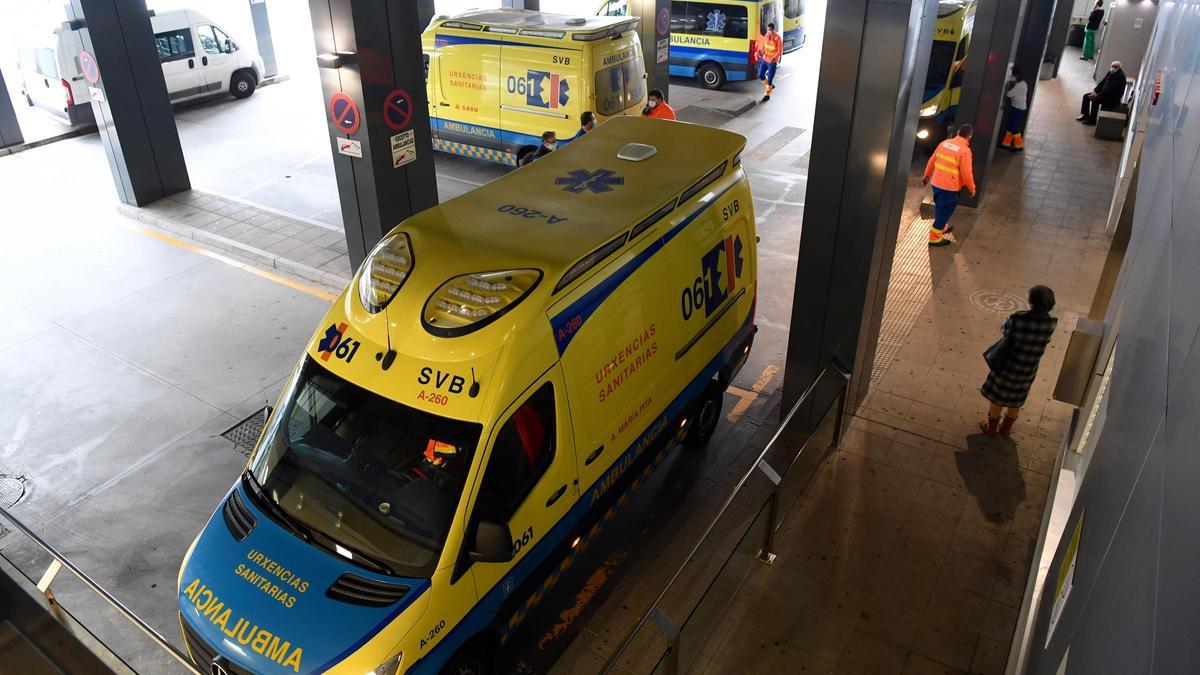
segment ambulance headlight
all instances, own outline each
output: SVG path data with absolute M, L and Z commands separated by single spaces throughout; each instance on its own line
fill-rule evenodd
M 403 653 L 398 653 L 373 670 L 369 671 L 365 675 L 393 675 L 397 673 L 402 659 Z
M 358 285 L 359 298 L 364 308 L 373 313 L 381 312 L 395 295 L 413 270 L 415 261 L 409 235 L 400 231 L 386 237 L 367 256 L 360 274 Z
M 452 278 L 435 291 L 426 302 L 423 312 L 423 324 L 431 334 L 446 337 L 452 337 L 466 334 L 484 327 L 517 305 L 534 289 L 541 279 L 542 271 L 533 269 L 473 273 Z
M 920 117 L 930 117 L 935 116 L 938 112 L 938 104 L 932 104 L 921 109 L 919 113 Z

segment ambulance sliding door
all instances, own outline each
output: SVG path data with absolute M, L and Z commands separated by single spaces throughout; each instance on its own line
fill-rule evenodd
M 555 131 L 560 140 L 572 137 L 578 129 L 578 117 L 581 112 L 582 86 L 579 77 L 582 53 L 578 51 L 532 46 L 507 44 L 501 47 L 503 88 L 500 103 L 500 112 L 508 152 L 518 152 L 522 147 L 539 146 L 541 134 L 546 131 Z
M 440 93 L 434 125 L 441 140 L 471 145 L 497 151 L 500 147 L 499 114 L 500 92 L 503 85 L 500 73 L 501 45 L 478 42 L 452 35 L 438 35 L 435 42 L 437 67 L 430 72 L 430 76 L 438 78 Z

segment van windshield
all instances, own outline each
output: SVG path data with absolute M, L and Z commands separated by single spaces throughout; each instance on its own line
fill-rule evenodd
M 249 493 L 274 519 L 309 541 L 375 571 L 410 577 L 428 577 L 436 566 L 481 433 L 481 426 L 431 415 L 391 401 L 336 376 L 307 356 L 255 451 L 248 472 Z
M 605 116 L 618 114 L 641 101 L 646 94 L 645 73 L 639 49 L 634 51 L 634 56 L 631 60 L 597 71 L 595 76 L 596 90 L 596 113 Z

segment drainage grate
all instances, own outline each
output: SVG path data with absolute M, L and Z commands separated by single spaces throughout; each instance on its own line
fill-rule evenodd
M 1014 294 L 996 290 L 979 290 L 972 293 L 969 297 L 971 304 L 976 308 L 986 312 L 1004 315 L 1024 309 L 1026 305 L 1026 300 Z
M 877 383 L 883 377 L 905 343 L 917 319 L 932 295 L 932 275 L 928 250 L 928 233 L 933 217 L 918 217 L 899 235 L 894 256 L 871 376 L 872 383 Z M 922 203 L 921 216 L 932 216 L 926 212 Z
M 269 407 L 265 407 L 253 413 L 221 434 L 222 437 L 232 442 L 237 450 L 244 455 L 248 456 L 260 437 L 267 419 Z
M 27 491 L 27 478 L 23 476 L 12 476 L 0 474 L 0 506 L 6 508 L 10 508 L 16 505 L 25 495 Z

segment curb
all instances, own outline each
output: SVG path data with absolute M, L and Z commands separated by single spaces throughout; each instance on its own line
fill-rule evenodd
M 303 264 L 264 250 L 201 229 L 186 225 L 161 217 L 146 209 L 119 203 L 116 210 L 120 215 L 143 224 L 202 243 L 207 246 L 230 252 L 264 266 L 326 286 L 339 292 L 349 284 L 350 279 Z

